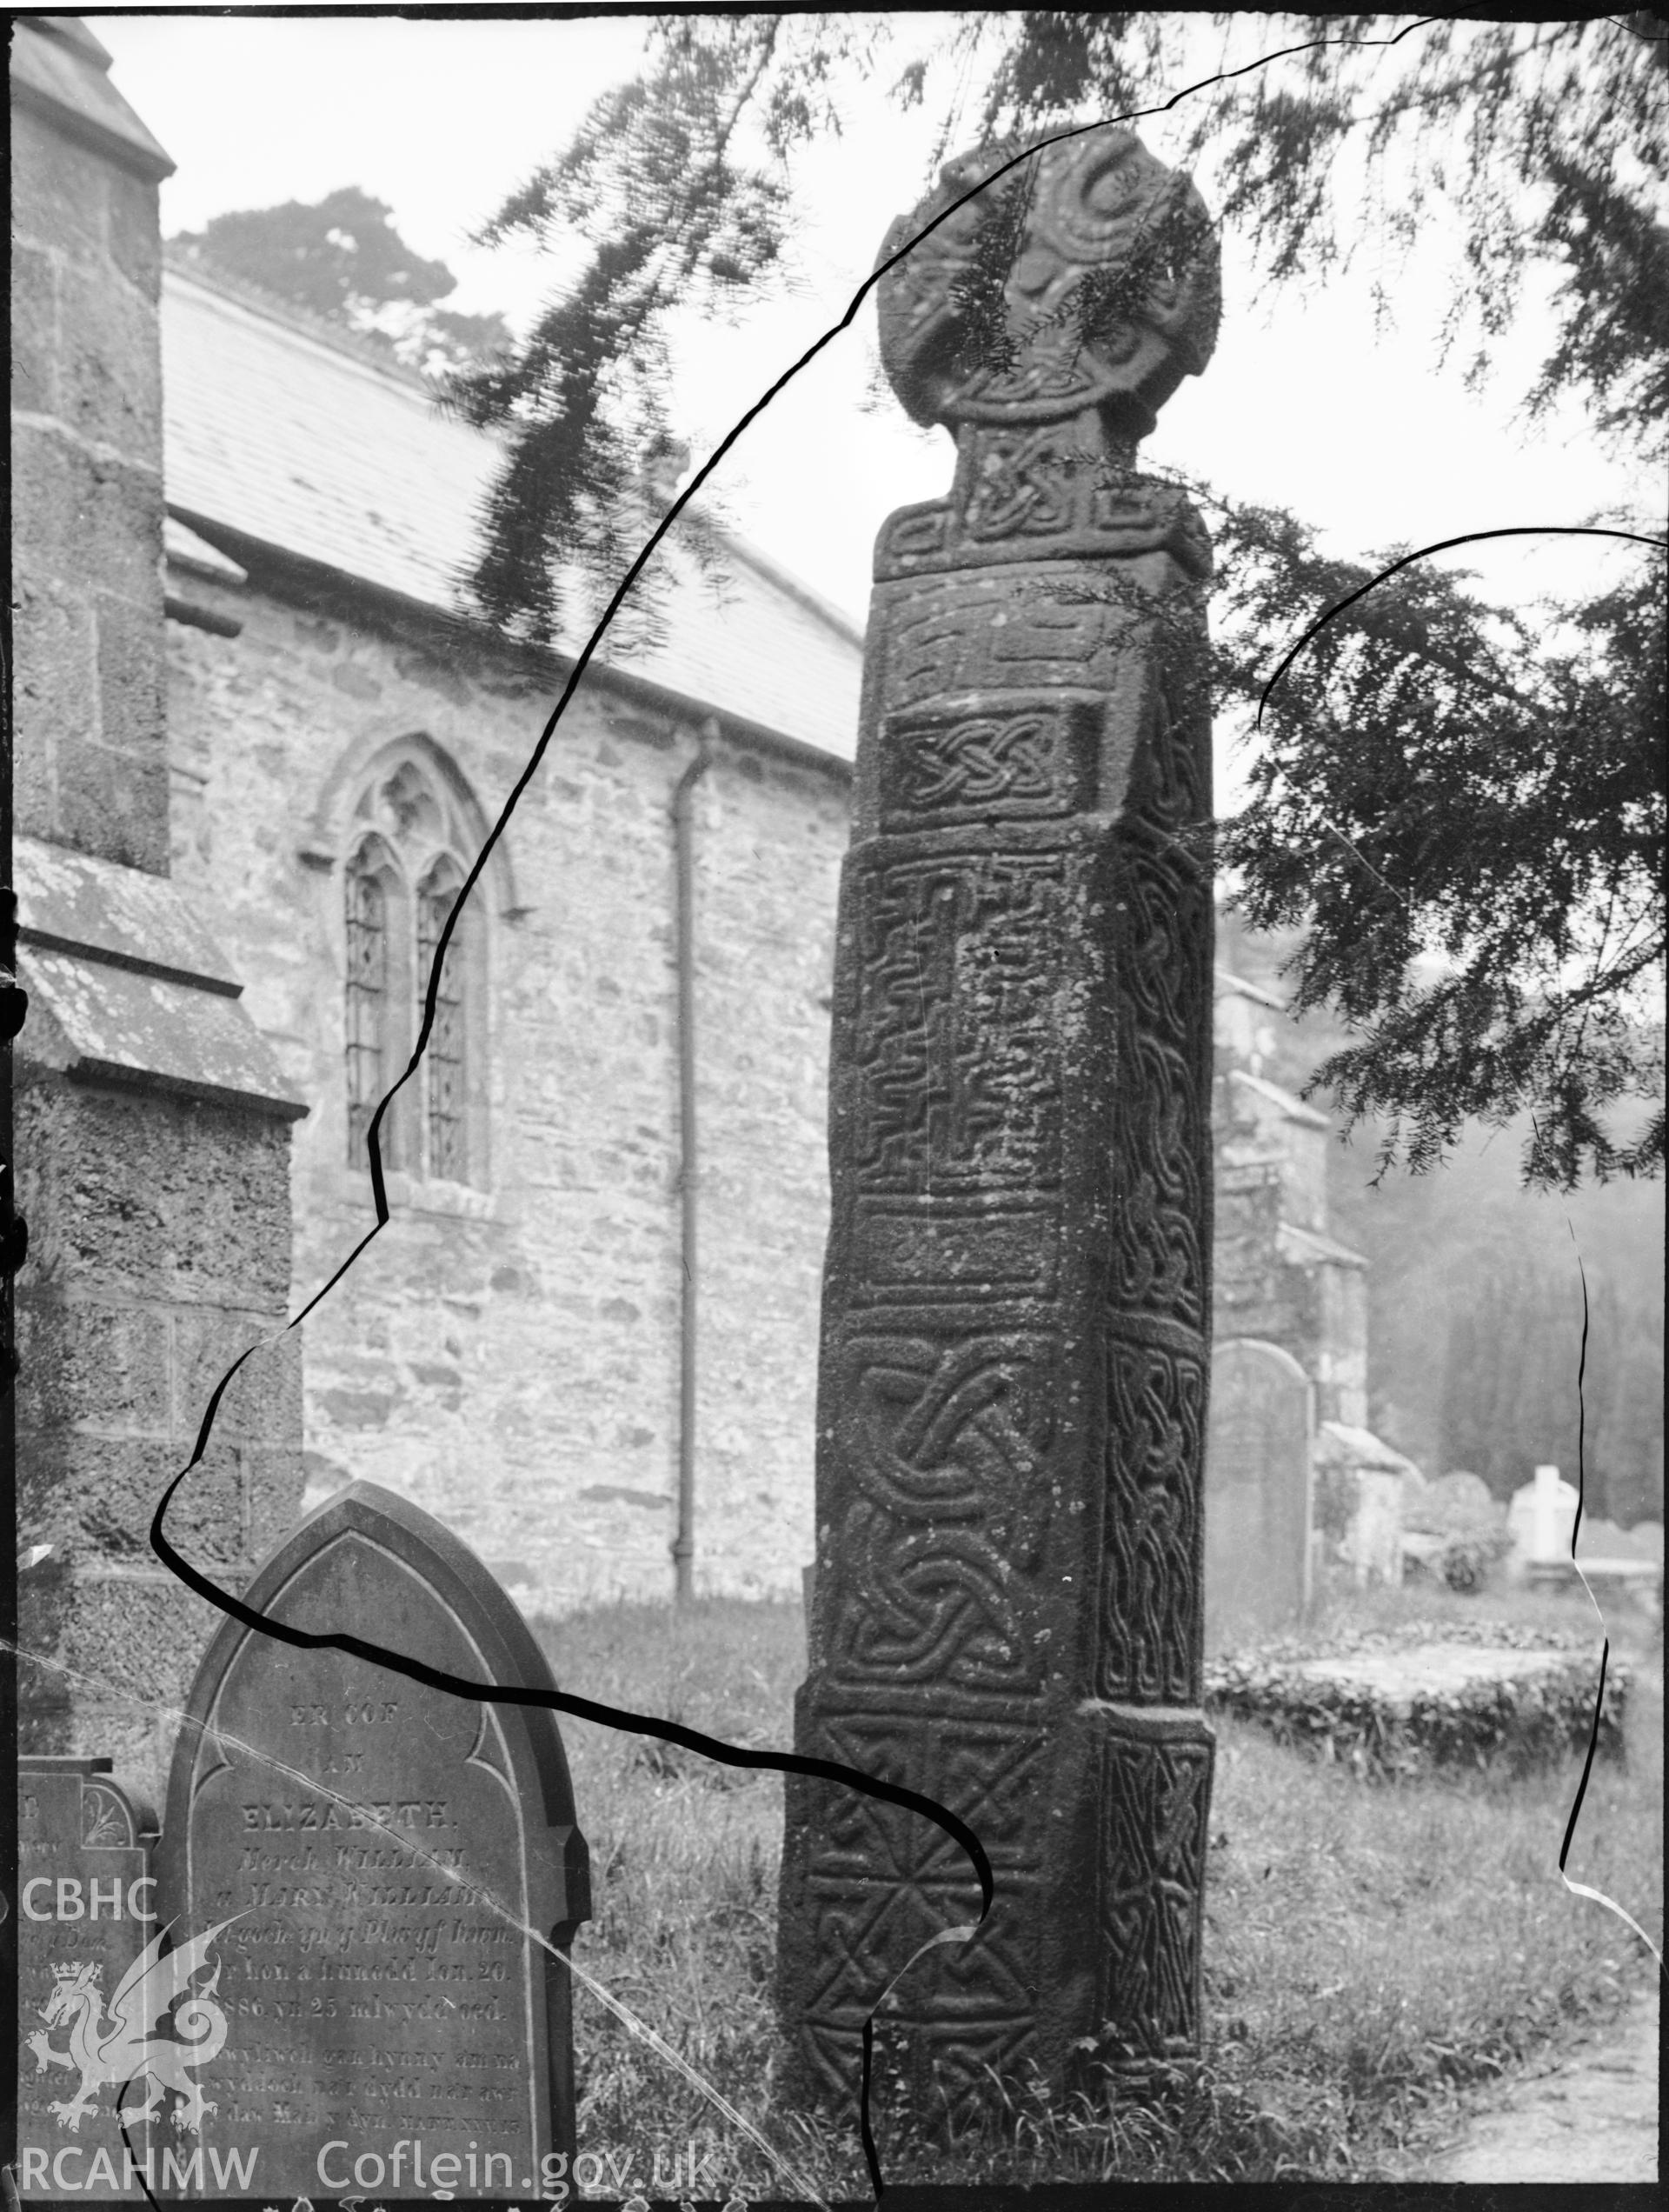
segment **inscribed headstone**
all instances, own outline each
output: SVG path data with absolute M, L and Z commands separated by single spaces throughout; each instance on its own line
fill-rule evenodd
M 62 2195 L 81 2190 L 121 2192 L 127 2149 L 116 2116 L 117 2094 L 127 2089 L 125 2109 L 133 2113 L 146 2103 L 155 2086 L 132 2054 L 115 2074 L 99 2055 L 112 2027 L 111 2001 L 160 1927 L 155 1910 L 150 1849 L 156 1828 L 153 1812 L 112 1778 L 110 1758 L 30 1756 L 18 1759 L 19 1868 L 17 1889 L 20 2029 L 17 2175 L 23 2196 Z M 136 2153 L 147 2142 L 145 2126 L 130 2122 L 127 2133 Z
M 363 2192 L 529 2195 L 561 2176 L 554 2159 L 574 2153 L 569 1974 L 535 1938 L 565 1948 L 589 1911 L 587 1859 L 555 1716 L 463 1700 L 340 1652 L 298 1650 L 228 1620 L 210 1646 L 191 1690 L 170 1778 L 160 1867 L 163 1907 L 178 1916 L 176 1940 L 217 1927 L 218 2000 L 229 2022 L 214 2110 L 196 2136 L 206 2150 L 248 2154 L 242 2186 L 270 2199 Z M 375 1485 L 356 1482 L 309 1516 L 262 1566 L 245 1601 L 275 1620 L 314 1632 L 347 1631 L 472 1682 L 550 1688 L 549 1667 L 519 1613 L 478 1560 L 429 1516 Z
M 1214 1353 L 1207 1458 L 1205 1528 L 1207 1634 L 1213 1642 L 1276 1630 L 1292 1622 L 1308 1596 L 1311 1512 L 1312 1389 L 1299 1362 L 1280 1347 L 1251 1339 L 1235 1339 L 1218 1346 Z

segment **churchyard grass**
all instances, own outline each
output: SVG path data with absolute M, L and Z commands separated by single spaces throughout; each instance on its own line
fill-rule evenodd
M 1603 2022 L 1653 1970 L 1648 1953 L 1613 1915 L 1565 1889 L 1556 1866 L 1580 1763 L 1509 1782 L 1447 1778 L 1374 1786 L 1279 1746 L 1253 1727 L 1220 1721 L 1207 1896 L 1206 2059 L 1147 2100 L 1081 2096 L 1061 2109 L 1017 2093 L 1001 2126 L 941 2150 L 912 2142 L 909 2116 L 889 2104 L 880 2036 L 876 2137 L 889 2180 L 1379 2178 L 1451 2116 L 1457 2101 L 1586 2021 Z M 595 1916 L 575 1946 L 579 1961 L 829 2195 L 868 2193 L 854 2122 L 782 2110 L 776 2100 L 771 1989 L 782 1784 L 588 1723 L 564 1721 L 580 1819 L 592 1846 Z M 539 1627 L 563 1688 L 753 1746 L 790 1744 L 792 1691 L 805 1670 L 800 1607 L 709 1602 L 688 1609 L 610 1607 Z M 641 2182 L 699 2140 L 712 2154 L 698 2194 L 796 2192 L 671 2063 L 634 2037 L 582 1986 L 575 2005 L 582 2147 L 631 2157 Z M 1661 1642 L 1639 1614 L 1612 1616 L 1612 1651 L 1638 1662 L 1626 1723 L 1627 1762 L 1595 1767 L 1568 1863 L 1569 1876 L 1616 1898 L 1662 1943 Z M 1493 1590 L 1471 1599 L 1423 1589 L 1357 1600 L 1352 1617 L 1372 1625 L 1487 1613 L 1547 1626 L 1593 1626 L 1585 1598 Z

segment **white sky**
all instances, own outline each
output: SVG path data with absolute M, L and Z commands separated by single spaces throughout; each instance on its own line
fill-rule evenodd
M 475 249 L 465 235 L 561 145 L 596 94 L 632 72 L 642 48 L 643 20 L 607 13 L 589 21 L 270 17 L 90 16 L 114 58 L 112 79 L 179 164 L 163 190 L 163 231 L 200 228 L 211 215 L 359 186 L 390 204 L 396 225 L 416 250 L 444 259 L 461 280 L 448 305 L 526 321 L 553 287 L 553 263 L 528 250 Z M 1171 401 L 1146 455 L 1209 480 L 1232 496 L 1287 504 L 1321 529 L 1326 549 L 1346 556 L 1516 523 L 1577 523 L 1609 502 L 1660 507 L 1658 490 L 1605 458 L 1573 411 L 1530 438 L 1512 416 L 1542 356 L 1550 327 L 1545 312 L 1530 314 L 1486 392 L 1469 398 L 1456 369 L 1437 370 L 1434 339 L 1449 277 L 1440 218 L 1395 286 L 1400 329 L 1375 336 L 1367 267 L 1334 278 L 1313 296 L 1254 296 L 1245 244 L 1225 239 L 1225 322 L 1215 359 Z M 851 613 L 863 614 L 874 532 L 892 506 L 941 494 L 950 481 L 948 438 L 913 430 L 895 405 L 868 403 L 874 354 L 873 306 L 751 432 L 728 464 L 723 492 L 729 515 L 755 541 Z M 682 420 L 700 458 L 751 402 L 843 309 L 869 270 L 888 222 L 921 197 L 934 116 L 906 117 L 874 92 L 863 97 L 846 137 L 813 150 L 796 171 L 811 221 L 801 296 L 754 310 L 735 331 L 692 323 L 680 342 Z M 1506 599 L 1590 589 L 1615 555 L 1600 540 L 1519 539 L 1447 556 Z M 897 62 L 933 46 L 936 17 L 895 17 Z M 1235 37 L 1255 51 L 1273 43 L 1260 17 L 1244 17 Z M 1140 127 L 1161 156 L 1177 126 L 1159 120 Z

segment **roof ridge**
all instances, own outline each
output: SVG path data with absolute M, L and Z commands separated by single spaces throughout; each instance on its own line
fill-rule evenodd
M 1290 1118 L 1300 1119 L 1313 1126 L 1331 1128 L 1333 1124 L 1328 1116 L 1312 1107 L 1300 1096 L 1270 1078 L 1242 1068 L 1232 1067 L 1227 1071 L 1229 1081 L 1252 1087 L 1281 1106 Z
M 233 275 L 211 260 L 190 253 L 172 240 L 163 242 L 164 268 L 215 294 L 260 312 L 385 375 L 389 381 L 433 398 L 439 389 L 435 382 L 402 362 L 377 343 L 344 325 L 274 293 L 249 278 Z
M 736 553 L 777 587 L 801 603 L 817 616 L 861 647 L 865 643 L 866 632 L 862 623 L 757 544 L 707 515 L 708 525 Z

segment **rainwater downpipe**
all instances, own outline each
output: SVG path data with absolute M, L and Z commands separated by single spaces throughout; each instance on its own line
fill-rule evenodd
M 684 1605 L 693 1599 L 698 1308 L 698 1166 L 696 1081 L 694 807 L 694 787 L 710 765 L 710 747 L 719 734 L 716 722 L 710 718 L 697 730 L 698 753 L 680 776 L 672 800 L 676 880 L 675 956 L 677 978 L 682 1292 L 680 1336 L 680 1394 L 676 1532 L 672 1545 L 675 1602 Z

